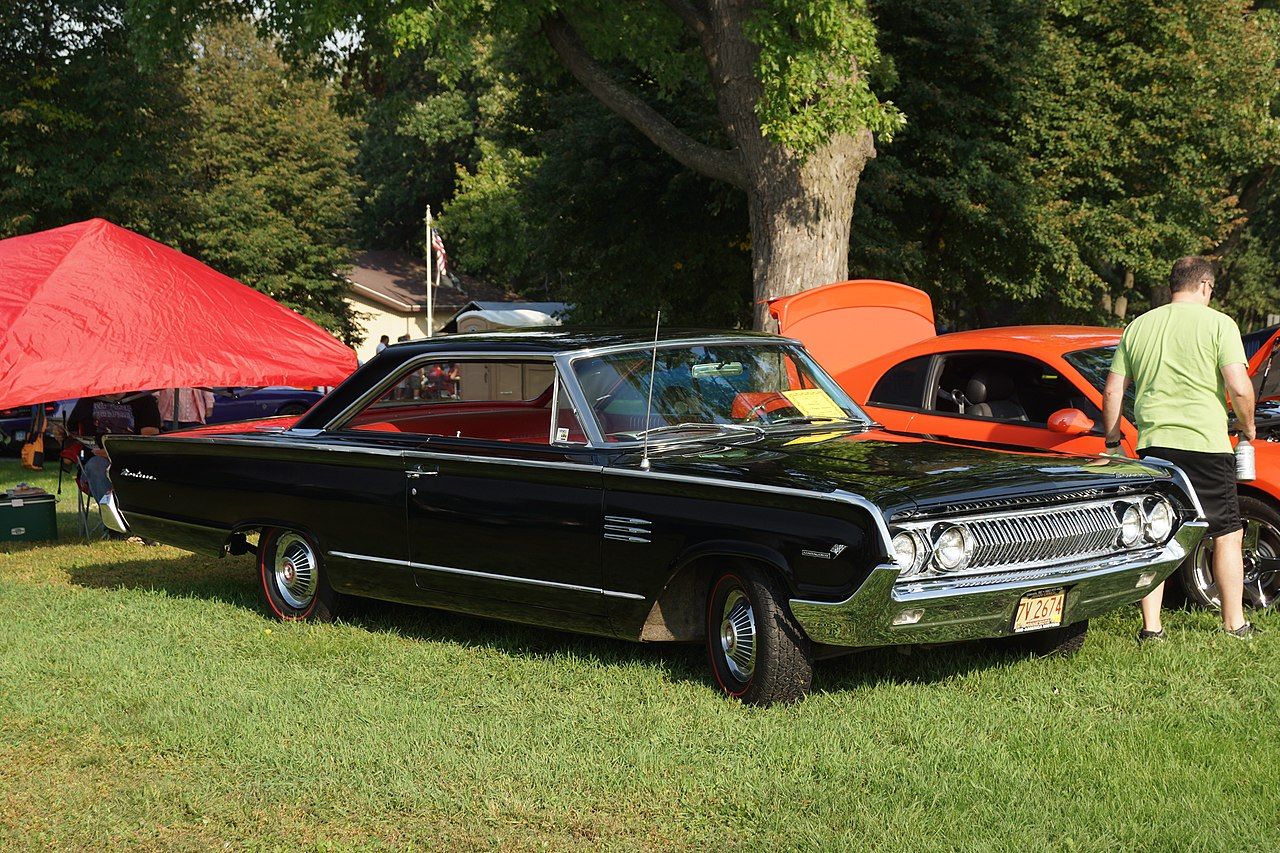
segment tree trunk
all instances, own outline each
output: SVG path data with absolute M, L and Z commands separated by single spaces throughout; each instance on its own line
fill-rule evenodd
M 751 176 L 747 188 L 750 217 L 755 329 L 771 330 L 775 327 L 766 307 L 769 299 L 796 293 L 821 285 L 844 280 L 848 277 L 848 252 L 851 222 L 858 181 L 867 160 L 876 155 L 870 132 L 864 131 L 856 136 L 839 135 L 804 160 L 792 157 L 779 146 L 755 168 L 747 168 Z
M 773 329 L 766 301 L 847 278 L 850 229 L 857 184 L 866 162 L 876 155 L 872 135 L 866 128 L 836 135 L 803 157 L 764 136 L 756 110 L 764 91 L 757 74 L 758 47 L 749 39 L 742 25 L 748 8 L 735 0 L 664 0 L 698 40 L 705 58 L 721 124 L 733 147 L 721 150 L 694 140 L 613 79 L 588 51 L 576 32 L 562 14 L 552 14 L 541 22 L 545 38 L 577 80 L 605 105 L 627 121 L 688 168 L 743 189 L 748 195 L 753 258 L 754 325 L 758 330 Z M 847 73 L 861 73 L 854 66 Z

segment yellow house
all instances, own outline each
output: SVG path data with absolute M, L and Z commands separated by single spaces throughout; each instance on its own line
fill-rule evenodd
M 354 310 L 364 340 L 355 349 L 362 364 L 374 356 L 381 336 L 386 335 L 392 344 L 405 334 L 414 339 L 427 336 L 426 293 L 427 264 L 409 253 L 393 250 L 373 250 L 361 254 L 343 276 L 351 286 L 347 300 Z M 471 277 L 451 274 L 436 288 L 433 315 L 436 333 L 461 308 L 474 299 L 502 299 L 506 294 L 501 290 Z

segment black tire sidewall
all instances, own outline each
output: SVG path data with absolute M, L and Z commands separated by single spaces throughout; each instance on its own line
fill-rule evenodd
M 323 557 L 320 549 L 314 538 L 304 532 L 287 528 L 271 528 L 262 532 L 258 548 L 258 569 L 261 595 L 268 610 L 274 617 L 282 621 L 330 621 L 335 617 L 337 597 L 329 585 Z M 303 538 L 311 549 L 317 564 L 317 582 L 316 591 L 306 609 L 294 608 L 284 601 L 275 585 L 270 567 L 274 561 L 279 540 L 285 533 L 293 533 Z
M 728 568 L 716 576 L 708 594 L 706 629 L 706 644 L 712 674 L 718 688 L 727 695 L 747 703 L 764 706 L 800 700 L 808 694 L 811 685 L 813 661 L 810 640 L 788 608 L 789 595 L 787 585 L 770 570 L 752 565 L 742 565 Z M 745 682 L 736 679 L 728 669 L 720 643 L 720 627 L 725 599 L 735 590 L 740 590 L 751 604 L 756 625 L 756 658 L 751 677 Z
M 1213 598 L 1219 596 L 1212 573 L 1212 552 L 1210 549 L 1210 578 L 1214 584 L 1212 596 L 1196 581 L 1195 563 L 1196 551 L 1188 556 L 1174 576 L 1177 580 L 1177 585 L 1188 602 L 1196 607 L 1207 609 L 1218 609 L 1221 605 Z M 1241 521 L 1247 525 L 1248 519 L 1257 519 L 1280 529 L 1280 511 L 1266 501 L 1252 495 L 1240 494 L 1239 499 Z

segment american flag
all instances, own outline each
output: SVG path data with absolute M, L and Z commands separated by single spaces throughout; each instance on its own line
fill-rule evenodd
M 447 253 L 441 237 L 438 231 L 432 230 L 432 234 L 431 239 L 435 257 L 439 277 L 443 277 L 447 275 Z

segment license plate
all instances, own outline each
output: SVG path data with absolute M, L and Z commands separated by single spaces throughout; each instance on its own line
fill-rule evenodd
M 1014 621 L 1013 632 L 1020 633 L 1057 627 L 1061 626 L 1065 594 L 1064 588 L 1030 593 L 1020 599 Z

